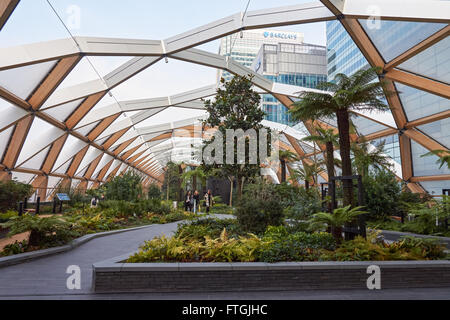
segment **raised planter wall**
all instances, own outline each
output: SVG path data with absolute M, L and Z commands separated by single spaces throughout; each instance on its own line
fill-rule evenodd
M 94 265 L 94 290 L 98 293 L 153 292 L 197 292 L 238 291 L 271 291 L 319 289 L 367 289 L 367 279 L 371 276 L 367 272 L 367 268 L 372 265 L 378 265 L 381 270 L 381 289 L 396 288 L 419 288 L 450 287 L 450 261 L 398 262 L 334 262 L 288 263 L 269 264 L 263 263 L 200 263 L 146 264 L 124 264 L 122 259 L 116 261 L 110 260 Z

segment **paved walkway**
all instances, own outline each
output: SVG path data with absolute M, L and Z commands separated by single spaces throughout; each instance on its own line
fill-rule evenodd
M 163 234 L 170 236 L 176 230 L 178 223 L 164 225 L 153 225 L 142 229 L 95 239 L 71 251 L 57 255 L 47 257 L 21 264 L 0 269 L 0 299 L 129 299 L 173 299 L 177 300 L 190 299 L 212 300 L 235 299 L 450 299 L 450 288 L 429 289 L 384 290 L 376 292 L 357 290 L 347 291 L 313 291 L 279 292 L 199 293 L 173 294 L 138 294 L 96 295 L 91 292 L 92 276 L 92 265 L 97 262 L 129 253 L 137 249 L 144 241 Z M 69 265 L 77 265 L 81 268 L 82 284 L 82 290 L 71 291 L 66 288 L 67 275 L 66 270 Z

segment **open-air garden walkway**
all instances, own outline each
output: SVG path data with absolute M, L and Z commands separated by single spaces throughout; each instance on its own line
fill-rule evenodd
M 97 295 L 92 293 L 91 287 L 92 283 L 92 267 L 94 263 L 129 253 L 137 249 L 144 241 L 163 234 L 169 236 L 176 230 L 178 223 L 162 225 L 154 225 L 141 229 L 95 239 L 73 250 L 61 254 L 55 255 L 8 267 L 0 268 L 0 299 L 153 299 L 273 299 L 450 299 L 450 288 L 428 289 L 406 289 L 373 291 L 365 290 L 345 290 L 278 292 L 237 292 L 203 293 L 119 294 Z M 69 276 L 66 272 L 69 265 L 78 265 L 81 270 L 81 290 L 69 290 L 66 286 L 66 281 Z

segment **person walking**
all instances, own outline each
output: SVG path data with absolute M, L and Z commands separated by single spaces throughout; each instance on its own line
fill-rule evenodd
M 198 209 L 200 201 L 200 196 L 198 191 L 196 190 L 194 193 L 193 197 L 193 201 L 194 213 L 197 214 Z
M 191 191 L 188 191 L 185 197 L 185 200 L 184 205 L 185 211 L 190 211 L 188 212 L 192 211 L 191 202 L 192 198 L 192 194 Z
M 209 213 L 214 203 L 213 196 L 211 190 L 207 190 L 209 191 L 205 194 L 205 202 L 206 212 Z
M 91 200 L 91 204 L 90 207 L 93 208 L 97 208 L 98 203 L 98 199 L 97 197 L 93 197 Z

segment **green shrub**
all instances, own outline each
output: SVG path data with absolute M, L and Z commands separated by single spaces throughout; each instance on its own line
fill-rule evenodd
M 2 252 L 0 252 L 0 256 L 4 256 L 4 257 L 18 254 L 25 253 L 28 249 L 28 242 L 27 240 L 23 240 L 22 242 L 16 241 L 14 244 L 10 244 L 4 247 Z
M 0 223 L 4 223 L 9 221 L 11 218 L 19 216 L 18 215 L 18 213 L 10 210 L 5 213 L 0 213 Z
M 380 219 L 399 214 L 399 203 L 401 192 L 401 186 L 394 174 L 386 170 L 378 170 L 372 172 L 363 178 L 363 182 L 365 193 L 366 208 L 368 212 L 368 219 Z
M 148 194 L 148 198 L 151 199 L 156 199 L 160 200 L 162 196 L 162 194 L 161 190 L 158 185 L 154 184 L 151 184 L 149 188 Z
M 210 212 L 212 214 L 224 214 L 231 215 L 234 213 L 234 209 L 225 204 L 215 204 L 212 208 Z
M 336 243 L 331 234 L 325 233 L 312 233 L 312 234 L 301 232 L 290 234 L 285 227 L 269 227 L 263 237 L 263 241 L 270 243 L 261 253 L 260 260 L 264 262 L 271 263 L 285 261 L 314 261 L 318 260 L 321 254 L 321 249 L 330 250 L 334 250 L 336 246 Z
M 268 226 L 277 226 L 282 225 L 284 216 L 280 198 L 276 191 L 276 185 L 265 183 L 259 183 L 246 186 L 244 194 L 236 210 L 236 215 L 239 226 L 241 227 L 243 231 L 257 234 L 261 234 L 266 230 Z
M 233 262 L 235 261 L 248 262 L 256 261 L 260 251 L 265 245 L 261 239 L 253 235 L 247 237 L 235 238 L 229 238 L 226 230 L 223 230 L 219 237 L 214 239 L 207 237 L 202 241 L 178 237 L 173 237 L 169 239 L 165 237 L 159 237 L 147 242 L 140 248 L 139 252 L 131 256 L 127 261 L 129 263 L 163 262 Z
M 18 203 L 31 196 L 33 192 L 33 189 L 31 185 L 22 183 L 12 180 L 10 181 L 0 181 L 0 212 L 11 210 L 17 210 Z
M 207 218 L 205 219 L 199 219 L 179 226 L 176 233 L 176 237 L 195 239 L 199 241 L 203 241 L 205 237 L 216 238 L 220 236 L 224 229 L 226 229 L 229 237 L 237 238 L 246 234 L 242 231 L 237 224 L 235 219 L 220 220 L 218 219 Z
M 142 195 L 141 177 L 132 172 L 127 172 L 122 176 L 118 176 L 106 183 L 103 187 L 105 191 L 107 199 L 112 200 L 137 201 Z
M 322 202 L 319 194 L 315 188 L 312 188 L 308 190 L 304 188 L 300 188 L 285 184 L 280 185 L 276 186 L 276 192 L 281 202 L 281 206 L 285 209 L 284 210 L 286 217 L 295 220 L 302 220 L 310 218 L 313 214 L 317 212 L 322 211 Z
M 266 230 L 268 226 L 278 226 L 283 224 L 283 210 L 279 202 L 275 200 L 267 200 L 265 201 L 257 199 L 253 199 L 244 198 L 241 202 L 236 211 L 236 215 L 239 226 L 245 231 L 257 234 L 261 234 Z
M 327 253 L 322 257 L 323 259 L 341 261 L 388 261 L 411 260 L 433 260 L 445 258 L 445 246 L 442 245 L 431 239 L 425 239 L 405 238 L 390 244 L 376 238 L 377 233 L 373 233 L 368 235 L 367 239 L 359 237 L 353 240 L 344 242 L 336 251 Z
M 61 218 L 54 217 L 46 218 L 41 218 L 27 214 L 20 217 L 13 217 L 5 226 L 10 228 L 10 236 L 30 231 L 29 245 L 34 247 L 36 246 L 41 247 L 49 247 L 61 245 L 66 243 L 79 235 L 79 232 L 76 231 L 71 224 Z

